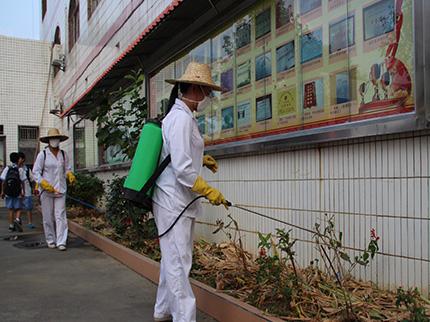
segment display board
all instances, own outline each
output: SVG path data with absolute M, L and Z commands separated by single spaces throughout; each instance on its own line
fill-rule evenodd
M 161 113 L 172 88 L 163 79 L 181 76 L 190 60 L 210 64 L 215 81 L 222 86 L 222 92 L 216 93 L 211 106 L 196 116 L 200 130 L 208 146 L 257 137 L 303 130 L 368 119 L 375 119 L 414 111 L 413 16 L 413 1 L 405 0 L 266 0 L 258 3 L 235 21 L 216 31 L 203 43 L 152 77 L 150 83 L 152 115 Z

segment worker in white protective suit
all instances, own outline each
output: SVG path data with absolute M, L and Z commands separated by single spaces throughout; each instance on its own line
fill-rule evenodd
M 153 198 L 153 211 L 159 233 L 166 231 L 185 207 L 198 195 L 204 195 L 213 206 L 223 204 L 226 208 L 228 203 L 220 192 L 208 184 L 200 175 L 203 164 L 216 173 L 217 167 L 216 161 L 208 155 L 203 157 L 204 149 L 204 141 L 199 131 L 197 122 L 192 112 L 201 111 L 207 107 L 212 90 L 222 90 L 212 80 L 210 69 L 208 65 L 191 62 L 188 66 L 183 76 L 179 79 L 166 81 L 175 85 L 170 98 L 167 114 L 162 123 L 163 146 L 160 160 L 164 160 L 165 156 L 171 155 L 171 162 L 157 180 Z M 192 264 L 193 234 L 195 218 L 201 214 L 201 206 L 199 200 L 190 206 L 172 229 L 164 236 L 160 238 L 161 257 L 160 275 L 154 314 L 154 321 L 196 322 L 196 301 L 189 280 L 189 275 Z
M 60 149 L 60 143 L 68 139 L 67 136 L 60 134 L 59 129 L 49 129 L 47 136 L 39 138 L 41 142 L 48 143 L 48 147 L 39 153 L 33 167 L 33 174 L 37 183 L 40 194 L 40 199 L 42 210 L 44 232 L 46 241 L 49 248 L 57 248 L 62 251 L 66 251 L 68 228 L 66 214 L 66 199 L 67 185 L 66 178 L 71 185 L 77 181 L 71 170 L 68 156 L 65 151 Z

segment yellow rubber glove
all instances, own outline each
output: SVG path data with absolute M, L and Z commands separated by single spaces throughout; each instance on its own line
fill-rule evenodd
M 208 155 L 204 155 L 203 158 L 203 166 L 205 166 L 214 173 L 216 173 L 218 169 L 218 165 L 216 161 L 212 156 Z
M 192 191 L 204 196 L 213 205 L 219 205 L 223 204 L 224 205 L 227 210 L 228 208 L 228 203 L 220 191 L 214 188 L 207 184 L 207 182 L 200 176 L 198 176 L 192 188 Z
M 42 179 L 40 183 L 41 188 L 48 192 L 53 193 L 57 192 L 56 191 L 54 187 L 44 179 Z
M 66 175 L 68 182 L 72 185 L 74 185 L 76 181 L 76 178 L 74 174 L 70 171 L 69 172 L 68 171 Z

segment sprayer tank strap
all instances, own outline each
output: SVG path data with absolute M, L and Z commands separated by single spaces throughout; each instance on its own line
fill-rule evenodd
M 158 178 L 168 165 L 171 161 L 171 158 L 170 153 L 160 164 L 155 171 L 142 188 L 141 191 L 145 191 L 144 192 L 148 191 L 153 187 L 155 183 Z

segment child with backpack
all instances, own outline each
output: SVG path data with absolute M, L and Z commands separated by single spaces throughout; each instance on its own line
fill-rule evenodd
M 33 199 L 33 194 L 35 182 L 32 172 L 30 168 L 26 166 L 25 161 L 25 155 L 23 152 L 19 152 L 19 158 L 18 165 L 24 172 L 26 178 L 24 182 L 25 188 L 25 194 L 23 200 L 23 210 L 27 211 L 27 228 L 34 229 L 35 227 L 32 222 Z
M 10 154 L 10 159 L 11 165 L 6 167 L 3 171 L 0 177 L 2 181 L 2 199 L 6 198 L 5 205 L 8 210 L 9 224 L 9 230 L 12 231 L 18 230 L 18 231 L 22 232 L 22 225 L 20 217 L 20 214 L 22 206 L 22 201 L 21 199 L 24 195 L 25 190 L 24 183 L 25 179 L 26 179 L 24 171 L 18 166 L 19 155 L 15 152 Z

